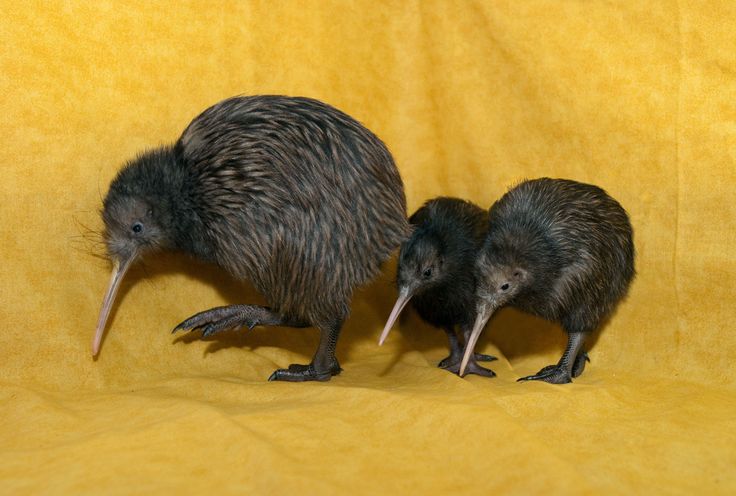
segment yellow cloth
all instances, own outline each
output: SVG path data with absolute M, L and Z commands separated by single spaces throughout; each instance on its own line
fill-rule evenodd
M 2 252 L 0 299 L 0 493 L 273 494 L 447 494 L 634 493 L 733 494 L 736 489 L 736 379 L 734 338 L 736 127 L 736 5 L 733 1 L 689 2 L 516 1 L 512 2 L 378 2 L 367 1 L 299 2 L 3 2 L 0 26 L 0 173 Z M 477 349 L 501 357 L 491 365 L 499 377 L 461 379 L 435 367 L 446 352 L 443 332 L 424 325 L 410 312 L 381 349 L 375 343 L 396 295 L 391 282 L 396 262 L 388 263 L 381 278 L 358 293 L 337 350 L 345 372 L 326 384 L 267 383 L 273 369 L 309 360 L 318 340 L 314 330 L 260 328 L 207 341 L 170 335 L 168 330 L 191 313 L 224 303 L 258 303 L 262 298 L 216 269 L 178 256 L 151 257 L 128 273 L 97 362 L 90 358 L 90 342 L 110 270 L 98 242 L 100 201 L 117 169 L 140 150 L 175 140 L 191 119 L 208 106 L 232 94 L 302 94 L 329 102 L 365 123 L 389 145 L 404 177 L 410 212 L 434 195 L 458 195 L 488 206 L 521 177 L 564 177 L 602 185 L 629 210 L 635 229 L 638 276 L 627 299 L 596 338 L 585 375 L 566 387 L 514 381 L 558 360 L 566 338 L 557 326 L 504 309 L 491 323 Z

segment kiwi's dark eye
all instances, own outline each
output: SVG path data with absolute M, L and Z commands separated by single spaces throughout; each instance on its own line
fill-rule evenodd
M 504 283 L 500 288 L 501 288 L 501 290 L 505 291 L 509 289 L 509 285 L 508 283 Z
M 422 274 L 424 278 L 429 278 L 432 274 L 432 269 L 431 267 L 425 269 Z
M 132 227 L 132 231 L 137 234 L 142 232 L 143 230 L 143 224 L 139 222 L 135 222 Z

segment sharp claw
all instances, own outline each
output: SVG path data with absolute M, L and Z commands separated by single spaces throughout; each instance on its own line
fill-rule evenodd
M 173 334 L 179 331 L 185 330 L 192 330 L 188 324 L 188 319 L 178 324 L 171 332 Z
M 532 375 L 524 377 L 517 379 L 516 383 L 517 382 L 526 382 L 538 380 L 544 381 L 545 376 L 535 375 Z
M 473 360 L 471 360 L 466 368 L 465 373 L 462 377 L 469 375 L 477 375 L 485 377 L 495 377 L 496 374 L 490 369 L 481 366 Z M 442 366 L 442 361 L 439 367 L 452 373 L 459 375 L 460 363 L 460 359 L 455 361 L 449 361 Z
M 192 332 L 198 330 L 203 330 L 202 336 L 207 337 L 226 330 L 247 328 L 251 330 L 259 324 L 265 314 L 266 325 L 281 322 L 281 318 L 274 314 L 266 307 L 233 305 L 224 307 L 216 307 L 196 314 L 179 323 L 171 332 L 172 334 L 182 330 Z
M 279 376 L 279 370 L 276 370 L 269 376 L 268 381 L 270 382 L 278 380 Z
M 475 364 L 475 365 L 466 369 L 465 374 L 460 377 L 465 377 L 469 375 L 477 375 L 483 377 L 491 378 L 496 377 L 495 372 L 490 369 L 485 368 Z M 455 371 L 451 371 L 459 375 L 459 370 Z

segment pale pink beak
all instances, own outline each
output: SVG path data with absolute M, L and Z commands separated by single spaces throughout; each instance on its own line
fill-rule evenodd
M 470 356 L 474 353 L 474 349 L 481 333 L 489 319 L 496 310 L 497 306 L 487 302 L 481 302 L 478 306 L 476 318 L 473 329 L 467 343 L 466 343 L 464 355 L 460 367 L 459 376 L 463 378 Z
M 107 320 L 118 291 L 120 284 L 129 266 L 131 261 L 134 257 L 122 262 L 114 261 L 110 283 L 102 305 L 92 345 L 92 352 L 93 358 L 97 356 L 99 352 Z
M 398 298 L 391 312 L 387 322 L 383 330 L 379 340 L 379 345 L 382 345 L 386 339 L 393 325 L 401 312 L 411 298 L 412 295 L 406 287 L 400 290 Z

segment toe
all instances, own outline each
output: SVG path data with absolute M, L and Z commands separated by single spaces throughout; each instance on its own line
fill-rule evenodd
M 475 357 L 476 361 L 493 361 L 497 360 L 497 357 L 491 355 L 483 354 L 475 354 Z
M 181 322 L 172 330 L 172 334 L 182 330 L 193 330 L 192 318 L 189 318 Z
M 192 331 L 197 329 L 207 324 L 210 320 L 203 316 L 203 313 L 199 313 L 183 321 L 176 326 L 171 332 L 174 333 L 181 330 L 185 330 Z
M 459 360 L 454 357 L 450 356 L 443 358 L 438 364 L 439 369 L 440 368 L 447 369 L 455 365 L 459 365 Z
M 474 374 L 472 375 L 477 375 L 485 377 L 494 377 L 496 376 L 495 372 L 490 369 L 481 366 L 473 362 L 469 362 L 467 366 L 466 365 L 465 375 Z
M 570 375 L 567 370 L 557 366 L 546 366 L 536 374 L 517 379 L 517 382 L 523 382 L 536 380 L 554 384 L 564 384 L 572 382 Z
M 213 334 L 218 331 L 216 323 L 211 323 L 203 327 L 202 332 L 202 337 L 204 338 L 209 336 Z
M 323 382 L 330 380 L 333 375 L 339 374 L 341 370 L 338 365 L 337 370 L 319 371 L 321 372 L 316 371 L 311 364 L 307 365 L 296 364 L 292 364 L 286 369 L 279 369 L 273 372 L 268 381 L 287 381 L 294 382 L 317 381 Z

